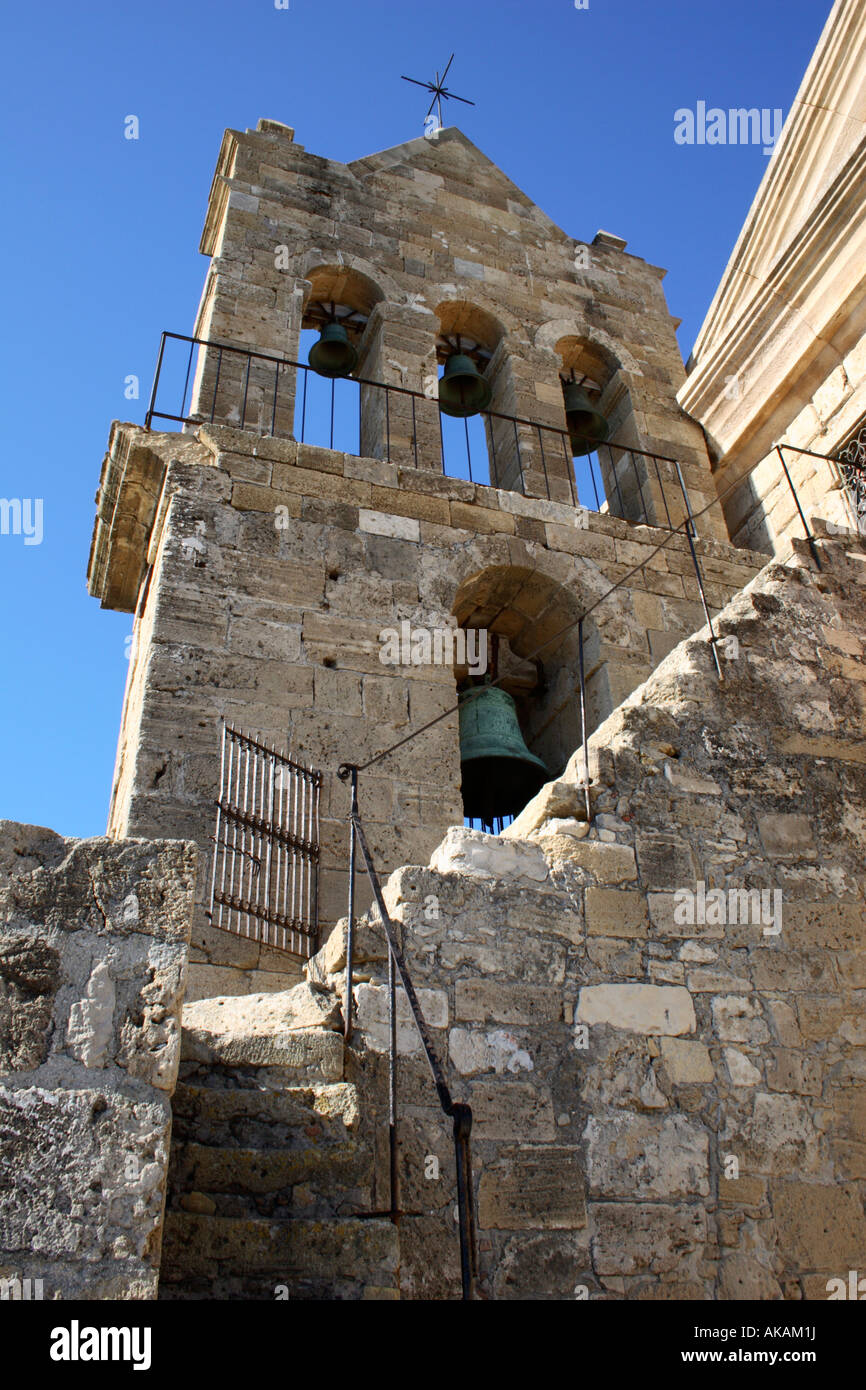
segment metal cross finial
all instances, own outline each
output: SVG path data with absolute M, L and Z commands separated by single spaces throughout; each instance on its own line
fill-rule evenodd
M 454 99 L 466 104 L 475 106 L 475 103 L 450 92 L 444 85 L 445 79 L 455 56 L 453 52 L 441 77 L 437 70 L 435 83 L 423 82 L 404 76 L 400 78 L 421 86 L 433 94 L 433 98 L 428 109 L 427 116 L 432 112 L 434 105 L 437 105 L 438 122 L 441 129 L 442 125 L 442 99 Z

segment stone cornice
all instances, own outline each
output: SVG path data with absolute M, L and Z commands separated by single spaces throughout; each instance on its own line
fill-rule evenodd
M 153 433 L 140 426 L 114 421 L 112 426 L 96 499 L 97 508 L 88 567 L 88 590 L 104 607 L 126 612 L 135 612 L 141 584 L 147 569 L 148 551 L 169 462 L 174 458 L 195 458 L 203 452 L 193 436 Z
M 227 128 L 224 134 L 209 194 L 206 217 L 199 248 L 201 253 L 208 256 L 214 255 L 220 229 L 227 205 L 230 188 L 229 180 L 233 171 L 240 133 Z

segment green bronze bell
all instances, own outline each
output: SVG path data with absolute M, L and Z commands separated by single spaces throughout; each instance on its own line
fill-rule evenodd
M 311 348 L 308 358 L 309 364 L 318 374 L 328 378 L 348 377 L 358 362 L 358 353 L 351 343 L 345 328 L 339 322 L 330 322 L 322 329 L 319 339 Z
M 472 358 L 462 353 L 453 353 L 447 360 L 444 373 L 439 383 L 439 401 L 442 412 L 452 417 L 465 418 L 476 414 L 488 408 L 492 395 L 490 385 L 479 372 Z
M 564 398 L 566 418 L 573 456 L 582 456 L 592 452 L 608 438 L 609 426 L 606 418 L 595 409 L 586 393 L 577 382 L 569 381 L 564 383 Z
M 490 822 L 496 818 L 518 814 L 537 791 L 551 778 L 545 764 L 526 747 L 519 727 L 515 702 L 503 689 L 492 686 L 480 686 L 463 692 L 459 701 L 459 723 L 463 802 L 465 816 Z

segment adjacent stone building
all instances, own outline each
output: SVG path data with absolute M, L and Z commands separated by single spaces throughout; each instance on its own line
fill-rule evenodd
M 866 210 L 863 193 L 866 158 L 866 14 L 858 0 L 836 0 L 692 353 L 689 375 L 677 395 L 687 412 L 704 426 L 733 542 L 771 553 L 802 527 L 775 445 L 790 445 L 784 456 L 803 508 L 843 526 L 855 525 L 865 511 L 859 479 L 825 460 L 850 450 L 850 457 L 862 463 L 866 447 Z

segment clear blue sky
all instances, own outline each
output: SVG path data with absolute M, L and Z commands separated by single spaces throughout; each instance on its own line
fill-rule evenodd
M 766 164 L 760 147 L 679 147 L 673 139 L 675 109 L 707 105 L 788 109 L 830 8 L 830 0 L 595 0 L 578 12 L 571 0 L 477 0 L 473 5 L 392 0 L 292 0 L 285 11 L 269 0 L 89 0 L 85 5 L 15 0 L 3 16 L 5 170 L 1 497 L 44 499 L 43 543 L 25 547 L 23 535 L 0 535 L 0 632 L 2 636 L 0 816 L 49 826 L 71 836 L 104 831 L 126 671 L 125 644 L 132 618 L 103 610 L 85 592 L 85 574 L 100 465 L 112 418 L 143 420 L 145 402 L 124 400 L 124 378 L 136 373 L 149 388 L 161 329 L 190 332 L 207 263 L 197 250 L 211 178 L 224 127 L 245 129 L 265 115 L 295 126 L 297 140 L 312 151 L 345 162 L 422 134 L 425 93 L 399 80 L 402 73 L 426 79 L 457 50 L 448 86 L 478 102 L 474 109 L 453 104 L 446 123 L 459 126 L 573 237 L 590 240 L 600 227 L 627 238 L 630 251 L 669 269 L 665 290 L 687 356 Z M 124 117 L 140 119 L 140 140 L 123 139 Z

